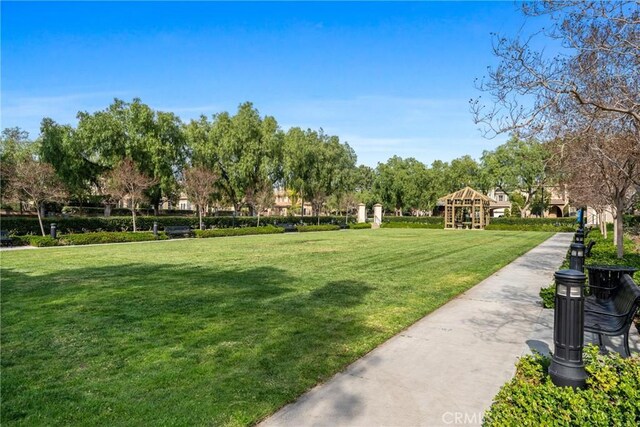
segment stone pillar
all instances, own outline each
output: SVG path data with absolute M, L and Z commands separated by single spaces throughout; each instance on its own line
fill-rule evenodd
M 364 203 L 360 203 L 358 206 L 358 210 L 357 221 L 359 223 L 365 223 L 367 218 L 366 217 L 366 206 Z
M 375 204 L 374 207 L 374 221 L 372 227 L 373 228 L 380 228 L 380 226 L 382 222 L 382 205 L 380 204 Z

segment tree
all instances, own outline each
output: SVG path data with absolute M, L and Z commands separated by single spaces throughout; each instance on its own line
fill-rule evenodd
M 96 190 L 100 192 L 100 175 L 105 172 L 108 168 L 96 161 L 97 157 L 89 144 L 84 140 L 77 137 L 75 129 L 69 125 L 60 125 L 48 117 L 41 120 L 39 155 L 42 160 L 51 164 L 59 177 L 69 191 L 71 196 L 76 198 L 80 203 Z
M 346 143 L 340 143 L 338 136 L 325 135 L 322 129 L 318 132 L 310 130 L 304 131 L 299 128 L 290 128 L 285 137 L 284 159 L 283 164 L 284 181 L 287 188 L 293 189 L 300 195 L 302 207 L 305 201 L 310 202 L 319 222 L 320 211 L 328 197 L 332 195 L 340 195 L 351 190 L 352 182 L 351 178 L 355 168 L 356 156 L 352 148 Z
M 199 221 L 199 228 L 204 230 L 204 225 L 202 219 L 203 214 L 214 192 L 217 179 L 217 175 L 208 168 L 201 166 L 192 166 L 185 169 L 183 173 L 182 187 L 189 199 L 196 204 L 198 209 Z
M 257 226 L 260 226 L 260 216 L 262 211 L 273 206 L 274 202 L 274 189 L 272 184 L 267 180 L 250 189 L 247 195 L 247 201 L 257 216 Z
M 488 132 L 499 133 L 518 129 L 538 134 L 544 130 L 558 133 L 583 133 L 592 119 L 604 116 L 632 123 L 636 130 L 640 129 L 640 59 L 640 9 L 637 1 L 551 1 L 522 3 L 523 15 L 533 18 L 545 16 L 550 25 L 531 36 L 496 36 L 493 51 L 500 64 L 490 69 L 488 77 L 482 80 L 479 87 L 491 96 L 492 105 L 485 105 L 480 98 L 471 103 L 476 122 L 485 124 Z M 537 48 L 541 37 L 543 47 L 554 41 L 560 48 L 555 56 L 548 56 L 544 50 Z
M 98 187 L 102 184 L 98 177 L 106 171 L 112 170 L 126 158 L 132 160 L 144 175 L 154 178 L 154 184 L 145 191 L 153 206 L 156 214 L 163 195 L 170 196 L 176 191 L 178 174 L 188 155 L 180 119 L 173 113 L 155 111 L 135 97 L 130 103 L 117 99 L 106 109 L 92 113 L 78 112 L 78 127 L 73 131 L 68 127 L 60 127 L 49 119 L 44 119 L 42 124 L 43 144 L 43 155 L 48 158 L 60 158 L 56 163 L 56 169 L 62 178 L 79 186 L 91 184 Z
M 133 232 L 137 231 L 136 222 L 136 209 L 139 202 L 144 199 L 146 190 L 156 184 L 156 180 L 146 175 L 138 170 L 136 164 L 129 158 L 125 158 L 111 171 L 107 174 L 106 181 L 106 188 L 111 197 L 119 201 L 128 200 L 132 214 Z
M 602 190 L 600 183 L 604 179 L 607 198 L 620 218 L 616 222 L 616 241 L 622 239 L 622 214 L 627 196 L 627 182 L 631 181 L 638 191 L 640 180 L 631 173 L 629 162 L 640 163 L 637 148 L 640 144 L 640 19 L 640 8 L 637 1 L 574 1 L 523 2 L 522 9 L 527 17 L 546 17 L 551 26 L 529 37 L 496 37 L 493 51 L 499 62 L 479 84 L 479 88 L 489 94 L 491 102 L 487 106 L 480 98 L 470 101 L 476 123 L 484 123 L 484 130 L 489 135 L 505 132 L 516 132 L 560 144 L 556 149 L 566 170 L 558 170 L 562 174 L 575 173 L 573 169 L 589 170 L 595 161 L 602 176 L 595 176 L 582 184 L 593 187 L 588 190 L 574 185 L 572 190 L 584 193 L 575 195 L 579 199 Z M 538 49 L 540 38 L 544 47 L 553 42 L 561 47 L 554 56 L 547 55 L 544 50 Z M 582 153 L 571 162 L 565 161 L 564 154 Z M 622 246 L 618 243 L 618 253 L 622 253 Z M 620 144 L 618 150 L 610 144 Z
M 44 203 L 49 202 L 59 202 L 64 201 L 67 196 L 65 187 L 55 174 L 55 170 L 50 164 L 37 161 L 30 157 L 26 157 L 17 162 L 13 171 L 13 177 L 10 182 L 11 193 L 19 200 L 24 200 L 32 203 L 36 209 L 41 230 L 43 236 L 45 236 L 44 226 L 42 220 L 42 212 Z
M 623 216 L 627 209 L 631 207 L 637 190 L 634 185 L 640 180 L 640 146 L 635 143 L 635 135 L 627 133 L 613 133 L 607 132 L 610 128 L 608 124 L 601 128 L 599 132 L 595 132 L 590 135 L 583 135 L 579 138 L 572 137 L 572 149 L 568 150 L 562 141 L 556 141 L 555 145 L 559 160 L 558 168 L 563 171 L 565 179 L 574 200 L 584 205 L 592 205 L 602 212 L 608 204 L 614 207 L 614 238 L 617 249 L 617 257 L 622 258 L 624 254 L 623 234 L 624 230 Z M 589 148 L 597 145 L 599 150 L 592 150 Z M 606 153 L 602 157 L 599 153 Z
M 386 209 L 393 210 L 396 216 L 401 216 L 405 210 L 411 210 L 415 212 L 425 210 L 432 210 L 438 197 L 431 188 L 430 181 L 432 177 L 425 165 L 413 158 L 404 159 L 394 156 L 385 163 L 379 163 L 377 169 L 377 176 L 374 186 L 374 190 Z
M 5 199 L 11 198 L 11 194 L 9 194 L 11 180 L 15 173 L 15 168 L 17 163 L 31 157 L 34 151 L 34 146 L 33 142 L 29 140 L 29 133 L 18 127 L 13 128 L 5 128 L 0 137 L 0 200 L 4 205 Z M 22 200 L 18 200 L 21 210 L 22 208 Z
M 282 178 L 282 156 L 283 134 L 279 129 L 276 120 L 270 116 L 260 117 L 258 110 L 254 108 L 252 103 L 247 102 L 240 105 L 236 114 L 232 116 L 225 112 L 214 115 L 211 123 L 203 116 L 190 122 L 185 131 L 188 144 L 192 151 L 193 160 L 212 169 L 219 174 L 218 184 L 234 207 L 234 211 L 238 212 L 247 201 L 246 196 L 248 192 L 252 192 L 266 180 L 276 183 Z M 250 206 L 251 214 L 255 207 Z
M 524 140 L 513 136 L 506 143 L 499 146 L 493 151 L 484 151 L 481 162 L 491 187 L 496 187 L 504 191 L 513 202 L 518 203 L 522 216 L 532 210 L 531 205 L 534 200 L 534 195 L 540 192 L 542 187 L 547 183 L 549 152 L 547 148 L 533 139 Z M 516 193 L 520 194 L 522 198 L 517 197 Z M 541 203 L 545 198 L 540 198 Z M 542 205 L 538 204 L 537 209 Z

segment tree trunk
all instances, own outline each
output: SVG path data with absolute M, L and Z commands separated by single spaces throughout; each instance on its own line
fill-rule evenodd
M 36 204 L 37 213 L 42 236 L 45 236 L 44 226 L 43 226 L 41 209 L 39 204 Z
M 300 199 L 301 207 L 301 218 L 304 218 L 304 199 L 301 195 Z
M 202 218 L 202 210 L 203 210 L 201 206 L 199 205 L 198 204 L 199 222 L 199 226 L 200 230 L 204 230 Z
M 132 204 L 132 208 L 131 209 L 132 213 L 133 231 L 135 232 L 137 231 L 136 222 L 136 204 L 133 199 L 132 201 L 131 199 Z
M 257 227 L 261 226 L 260 225 L 260 213 L 258 210 L 257 219 Z
M 622 203 L 619 200 L 616 204 L 616 212 L 614 228 L 614 232 L 615 242 L 617 250 L 617 256 L 620 260 L 624 255 L 624 250 L 623 241 L 624 237 L 623 226 L 623 216 L 624 208 Z

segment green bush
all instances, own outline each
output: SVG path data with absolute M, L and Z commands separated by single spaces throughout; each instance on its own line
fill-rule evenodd
M 262 227 L 252 227 L 225 229 L 201 230 L 195 230 L 195 234 L 197 238 L 206 238 L 214 237 L 235 236 L 247 235 L 266 234 L 275 234 L 284 232 L 284 228 L 269 225 Z
M 164 233 L 159 233 L 157 237 L 151 232 L 91 232 L 93 233 L 72 234 L 60 236 L 60 243 L 66 245 L 80 245 L 97 244 L 110 243 L 133 242 L 159 240 L 166 240 L 168 236 Z
M 430 217 L 424 216 L 420 217 L 408 216 L 383 216 L 383 223 L 413 223 L 432 224 L 436 224 L 440 225 L 439 229 L 444 227 L 444 218 L 440 216 L 434 216 Z
M 440 229 L 444 228 L 444 223 L 428 223 L 406 222 L 383 222 L 381 225 L 382 228 L 410 228 L 414 229 L 418 228 L 431 229 Z
M 111 217 L 80 217 L 58 218 L 47 218 L 43 220 L 45 231 L 49 230 L 51 223 L 56 223 L 58 232 L 62 234 L 67 234 L 104 231 L 118 232 L 123 231 L 133 231 L 131 216 L 113 216 Z M 170 216 L 139 216 L 136 220 L 138 231 L 152 231 L 153 223 L 157 221 L 160 231 L 166 226 L 177 226 L 184 225 L 199 229 L 199 219 L 195 216 L 190 217 Z M 12 235 L 40 234 L 40 229 L 37 218 L 27 217 L 2 217 L 2 230 L 6 230 Z M 243 217 L 221 216 L 219 217 L 203 217 L 203 222 L 206 228 L 224 228 L 257 227 L 257 217 Z M 283 223 L 301 223 L 312 225 L 317 224 L 318 218 L 314 217 L 270 216 L 272 217 L 260 217 L 260 226 L 273 225 Z M 321 224 L 331 224 L 344 223 L 344 217 L 330 216 L 323 216 L 319 218 Z
M 577 230 L 576 218 L 569 217 L 561 218 L 523 218 L 510 216 L 512 217 L 507 217 L 491 218 L 489 224 L 484 228 L 490 230 L 513 231 L 540 231 L 563 232 L 572 232 Z
M 331 231 L 340 230 L 340 226 L 336 225 L 308 225 L 304 226 L 296 226 L 296 230 L 299 232 L 304 232 L 325 231 Z
M 349 224 L 349 229 L 371 229 L 371 224 L 369 223 L 358 223 L 354 224 Z
M 636 355 L 626 359 L 615 353 L 600 355 L 596 346 L 588 346 L 585 350 L 584 359 L 589 376 L 586 390 L 575 390 L 570 387 L 558 387 L 553 384 L 548 374 L 549 358 L 537 354 L 523 357 L 519 360 L 514 378 L 503 386 L 495 398 L 490 410 L 485 413 L 483 423 L 486 426 L 526 425 L 606 426 L 636 426 L 640 424 L 640 356 Z
M 24 246 L 45 247 L 58 246 L 61 244 L 58 240 L 54 239 L 49 236 L 31 235 L 27 235 L 25 236 L 11 236 L 13 246 Z

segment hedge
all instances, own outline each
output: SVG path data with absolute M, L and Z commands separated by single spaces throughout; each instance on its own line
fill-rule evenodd
M 81 245 L 94 244 L 113 243 L 165 240 L 169 237 L 164 233 L 158 233 L 157 237 L 151 232 L 91 232 L 93 233 L 72 234 L 60 236 L 59 241 L 64 245 Z
M 392 229 L 401 228 L 408 228 L 415 229 L 419 228 L 428 229 L 443 229 L 444 223 L 437 224 L 435 223 L 424 223 L 402 222 L 383 222 L 381 225 L 382 228 L 394 228 Z
M 483 426 L 529 425 L 604 426 L 640 426 L 640 356 L 636 355 L 625 359 L 618 354 L 600 355 L 597 346 L 586 346 L 584 353 L 584 359 L 589 376 L 586 390 L 575 390 L 570 387 L 557 387 L 552 383 L 548 373 L 550 358 L 537 354 L 526 356 L 519 360 L 514 378 L 502 387 L 494 399 L 492 406 L 484 415 Z
M 417 217 L 413 216 L 383 216 L 383 223 L 415 223 L 432 224 L 436 224 L 440 225 L 440 229 L 444 227 L 444 218 L 440 216 L 434 216 L 430 217 L 426 216 Z
M 304 226 L 300 225 L 295 227 L 298 232 L 304 232 L 325 231 L 331 231 L 340 230 L 340 226 L 336 225 L 308 225 Z
M 262 227 L 251 227 L 228 229 L 200 230 L 195 230 L 195 234 L 197 238 L 209 238 L 213 237 L 236 236 L 246 235 L 269 234 L 284 233 L 284 228 L 269 225 Z
M 529 218 L 507 217 L 502 217 L 498 218 L 491 218 L 489 224 L 484 229 L 491 230 L 516 231 L 540 231 L 563 232 L 572 232 L 577 230 L 576 218 L 569 217 L 561 218 Z
M 65 234 L 104 231 L 133 231 L 131 216 L 114 217 L 81 217 L 59 218 L 47 218 L 43 220 L 45 232 L 48 232 L 51 223 L 56 223 L 58 232 Z M 135 219 L 139 231 L 151 231 L 154 222 L 158 222 L 161 231 L 166 226 L 187 225 L 194 229 L 199 227 L 199 221 L 197 217 L 158 216 L 140 216 Z M 40 234 L 40 229 L 37 218 L 27 217 L 1 217 L 0 229 L 8 231 L 10 235 Z M 222 217 L 203 217 L 203 222 L 206 228 L 257 227 L 258 217 L 228 216 Z M 273 225 L 281 223 L 300 223 L 302 220 L 304 224 L 314 225 L 318 222 L 318 217 L 295 217 L 271 216 L 260 218 L 260 226 Z M 333 224 L 344 223 L 344 216 L 324 216 L 320 218 L 320 224 Z

